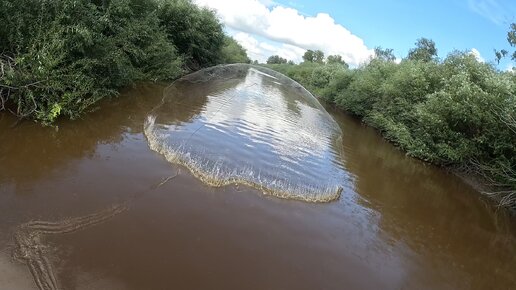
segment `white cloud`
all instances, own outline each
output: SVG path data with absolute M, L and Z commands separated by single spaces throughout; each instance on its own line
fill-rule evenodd
M 260 60 L 265 59 L 272 54 L 278 54 L 298 62 L 306 49 L 321 49 L 326 55 L 339 54 L 348 63 L 355 66 L 367 61 L 374 52 L 365 45 L 362 39 L 355 35 L 338 23 L 328 14 L 320 13 L 315 16 L 304 16 L 296 9 L 280 6 L 272 1 L 260 0 L 196 0 L 195 3 L 215 9 L 225 25 L 256 40 L 257 37 L 263 37 L 269 41 L 256 44 L 246 37 L 237 33 L 234 38 Z M 250 51 L 251 46 L 255 51 Z
M 470 52 L 470 54 L 474 56 L 477 60 L 478 61 L 483 63 L 484 61 L 485 63 L 485 59 L 481 56 L 480 52 L 475 48 L 472 48 Z
M 280 56 L 289 60 L 292 60 L 297 63 L 302 61 L 302 56 L 306 50 L 293 45 L 286 44 L 282 44 L 281 47 L 277 48 L 274 54 L 276 54 Z
M 515 73 L 516 71 L 516 66 L 515 68 L 513 64 L 508 64 L 506 68 L 506 71 L 509 72 Z
M 273 52 L 274 50 L 275 52 L 275 48 L 274 46 L 264 42 L 262 42 L 261 44 L 260 42 L 260 47 L 267 51 Z
M 255 59 L 260 55 L 264 52 L 263 51 L 259 46 L 259 42 L 248 34 L 243 32 L 239 32 L 234 35 L 233 34 L 233 38 L 247 50 L 247 53 L 250 58 Z
M 297 62 L 301 62 L 302 60 L 301 56 L 304 54 L 305 50 L 301 48 L 294 46 L 286 44 L 279 44 L 273 45 L 266 42 L 259 42 L 258 40 L 247 33 L 239 32 L 235 34 L 234 33 L 233 38 L 243 46 L 247 51 L 248 56 L 252 59 L 263 63 L 271 55 L 278 55 L 283 58 Z

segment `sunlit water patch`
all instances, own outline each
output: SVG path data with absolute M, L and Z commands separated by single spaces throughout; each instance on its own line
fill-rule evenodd
M 338 199 L 347 176 L 342 167 L 339 147 L 342 143 L 340 127 L 312 95 L 297 83 L 278 73 L 262 68 L 245 65 L 231 65 L 211 68 L 189 75 L 175 82 L 165 90 L 162 104 L 151 112 L 143 127 L 151 149 L 161 154 L 170 162 L 185 166 L 199 179 L 211 186 L 221 186 L 231 184 L 241 184 L 257 188 L 267 194 L 282 198 L 294 199 L 313 202 L 326 202 Z

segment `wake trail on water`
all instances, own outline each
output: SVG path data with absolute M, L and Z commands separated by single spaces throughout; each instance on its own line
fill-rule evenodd
M 147 193 L 160 187 L 174 178 L 179 174 L 179 172 L 174 175 L 167 177 L 159 183 L 151 186 L 146 190 L 136 193 L 125 201 L 111 206 L 98 212 L 83 216 L 65 219 L 58 221 L 44 221 L 36 220 L 25 223 L 18 227 L 14 234 L 14 242 L 15 246 L 12 253 L 14 259 L 27 265 L 39 290 L 57 290 L 62 289 L 59 283 L 53 266 L 49 259 L 48 248 L 44 241 L 45 236 L 71 233 L 83 230 L 103 223 L 127 211 L 135 200 Z

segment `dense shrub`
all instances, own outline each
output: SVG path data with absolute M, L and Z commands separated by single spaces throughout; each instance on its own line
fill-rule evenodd
M 454 167 L 474 172 L 483 176 L 490 184 L 500 187 L 500 197 L 504 204 L 516 205 L 516 74 L 498 71 L 492 65 L 480 62 L 468 52 L 454 52 L 441 62 L 428 57 L 423 60 L 415 58 L 408 58 L 397 64 L 393 60 L 379 57 L 372 60 L 367 64 L 352 70 L 343 67 L 336 69 L 332 66 L 321 64 L 282 65 L 270 67 L 284 73 L 307 87 L 325 100 L 361 118 L 368 124 L 380 130 L 386 138 L 396 144 L 410 155 L 435 164 Z
M 246 50 L 234 39 L 232 37 L 226 36 L 224 40 L 224 45 L 222 49 L 220 62 L 225 64 L 240 63 L 250 63 L 251 61 L 247 55 Z
M 298 65 L 290 64 L 270 64 L 266 66 L 280 72 L 297 81 L 307 88 L 311 92 L 318 96 L 322 96 L 327 88 L 330 82 L 334 80 L 338 73 L 342 73 L 346 71 L 346 66 L 342 64 L 334 64 L 324 65 L 312 62 L 304 62 Z
M 221 55 L 225 37 L 222 25 L 216 17 L 214 12 L 206 8 L 201 8 L 194 4 L 189 0 L 155 0 L 158 4 L 157 14 L 161 25 L 165 30 L 169 41 L 175 45 L 179 53 L 184 56 L 188 67 L 195 70 L 200 68 L 207 67 L 220 63 Z M 153 0 L 145 0 L 148 2 Z
M 21 117 L 31 118 L 50 124 L 60 115 L 75 118 L 101 98 L 116 95 L 119 88 L 140 80 L 155 80 L 174 79 L 188 70 L 204 67 L 227 61 L 229 51 L 224 53 L 225 45 L 234 50 L 234 43 L 226 41 L 222 26 L 212 11 L 196 6 L 188 0 L 0 0 L 0 100 L 0 110 L 7 109 Z M 239 55 L 246 54 L 240 50 Z
M 269 64 L 287 64 L 288 62 L 288 60 L 279 56 L 280 55 L 272 55 L 267 59 L 266 63 Z

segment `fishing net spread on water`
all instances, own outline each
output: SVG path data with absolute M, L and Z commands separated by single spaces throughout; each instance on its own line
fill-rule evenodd
M 248 65 L 227 65 L 209 68 L 186 76 L 176 81 L 165 90 L 162 103 L 149 114 L 144 125 L 144 131 L 151 149 L 161 154 L 170 162 L 187 167 L 195 177 L 212 186 L 222 186 L 232 184 L 241 184 L 253 187 L 275 197 L 313 202 L 328 202 L 339 198 L 346 173 L 342 167 L 340 152 L 341 134 L 339 126 L 312 95 L 298 83 L 281 74 L 264 68 Z

